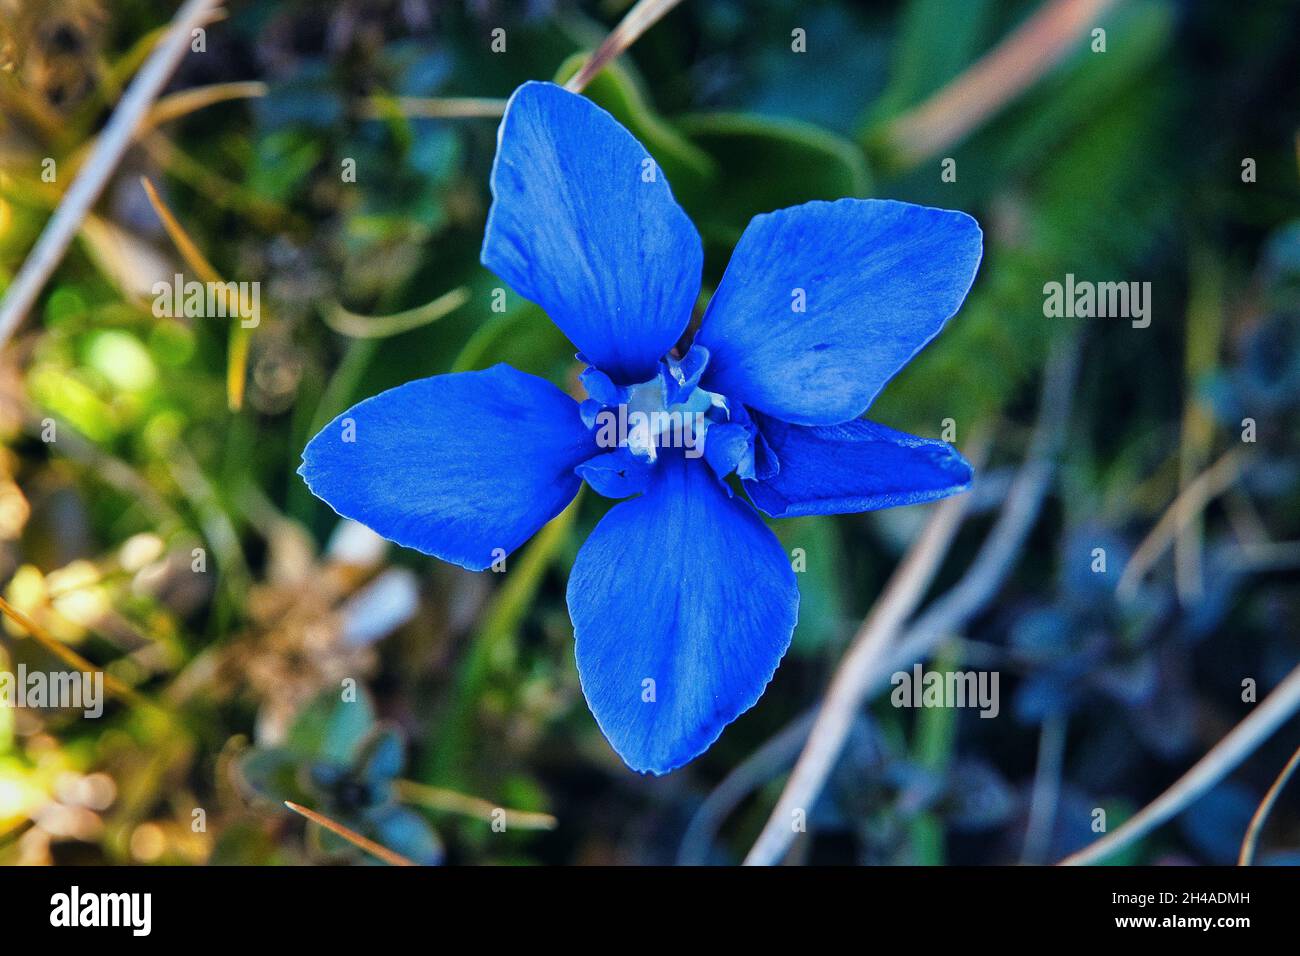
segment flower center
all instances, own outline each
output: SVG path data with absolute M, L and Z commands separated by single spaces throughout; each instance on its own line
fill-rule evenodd
M 619 444 L 624 445 L 635 455 L 652 462 L 657 458 L 659 448 L 683 448 L 687 457 L 700 457 L 703 453 L 705 437 L 710 423 L 717 418 L 726 419 L 727 412 L 725 399 L 720 395 L 692 385 L 684 395 L 674 396 L 682 400 L 670 402 L 668 395 L 670 388 L 662 374 L 649 381 L 630 387 L 627 401 L 619 406 L 620 418 L 625 416 L 626 426 L 618 431 Z
M 709 358 L 707 350 L 695 345 L 681 360 L 670 355 L 661 361 L 659 373 L 649 381 L 620 387 L 595 367 L 586 369 L 580 377 L 590 397 L 580 406 L 585 423 L 596 432 L 596 443 L 609 458 L 601 467 L 584 469 L 584 477 L 625 494 L 630 474 L 642 475 L 656 463 L 662 449 L 677 448 L 689 459 L 704 458 L 720 479 L 734 472 L 746 479 L 773 473 L 776 461 L 743 406 L 698 385 Z

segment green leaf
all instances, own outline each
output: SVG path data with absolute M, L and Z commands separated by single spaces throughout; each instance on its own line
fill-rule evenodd
M 456 688 L 446 712 L 439 722 L 439 740 L 430 757 L 428 772 L 418 775 L 418 779 L 450 786 L 462 786 L 467 778 L 466 767 L 472 747 L 473 727 L 477 708 L 493 674 L 509 670 L 515 662 L 518 651 L 516 638 L 533 605 L 546 573 L 567 548 L 583 496 L 580 492 L 573 502 L 540 530 L 521 552 L 509 558 L 508 570 L 481 620 L 480 628 L 459 671 Z
M 938 90 L 973 62 L 988 39 L 994 6 L 991 0 L 966 0 L 955 4 L 948 0 L 911 0 L 902 14 L 898 37 L 895 42 L 897 53 L 889 86 L 871 110 L 872 122 L 883 121 L 920 102 Z
M 792 652 L 806 656 L 843 642 L 848 629 L 840 581 L 843 574 L 840 544 L 833 519 L 822 516 L 806 516 L 777 522 L 775 527 L 796 572 L 800 594 L 799 616 L 792 643 Z
M 322 150 L 320 143 L 293 129 L 285 129 L 266 134 L 257 141 L 246 185 L 254 193 L 264 198 L 281 203 L 289 201 L 321 158 Z
M 280 863 L 288 863 L 271 832 L 256 823 L 248 821 L 230 823 L 216 835 L 214 848 L 208 864 L 218 866 L 274 865 Z
M 863 154 L 855 144 L 815 126 L 793 120 L 746 114 L 712 113 L 688 115 L 677 122 L 677 127 L 713 158 L 720 175 L 702 191 L 691 188 L 676 188 L 676 194 L 707 240 L 732 246 L 754 215 L 811 201 L 868 196 L 872 180 Z
M 281 803 L 286 800 L 300 802 L 306 798 L 299 781 L 299 769 L 302 764 L 302 757 L 290 748 L 255 748 L 244 754 L 238 762 L 239 775 L 247 786 L 258 795 L 276 803 Z
M 997 185 L 1054 155 L 1063 140 L 1095 120 L 1105 118 L 1117 96 L 1130 87 L 1147 85 L 1145 75 L 1162 58 L 1172 35 L 1173 12 L 1164 0 L 1134 0 L 1113 9 L 1102 22 L 1109 39 L 1106 53 L 1092 53 L 1087 43 L 1080 43 L 1076 53 L 1028 93 L 1002 121 L 991 123 L 976 143 L 989 156 L 989 178 Z
M 285 746 L 303 756 L 343 765 L 351 765 L 374 726 L 375 720 L 372 702 L 364 689 L 358 689 L 356 701 L 343 701 L 338 691 L 328 691 L 317 698 L 299 715 L 290 729 Z

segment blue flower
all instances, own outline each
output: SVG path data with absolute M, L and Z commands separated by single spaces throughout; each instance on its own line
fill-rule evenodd
M 299 712 L 281 745 L 252 747 L 237 760 L 237 781 L 253 795 L 270 801 L 282 811 L 285 800 L 302 803 L 422 865 L 437 865 L 444 857 L 443 843 L 419 813 L 399 803 L 395 785 L 406 763 L 404 737 L 396 728 L 376 721 L 372 700 L 364 692 L 352 701 L 341 701 L 338 691 L 325 691 Z M 312 826 L 313 844 L 328 856 L 357 857 L 357 848 L 339 835 Z
M 800 599 L 791 561 L 757 512 L 774 517 L 857 512 L 934 500 L 968 488 L 971 468 L 949 444 L 900 433 L 858 418 L 887 383 L 957 312 L 973 280 L 981 254 L 981 231 L 966 214 L 889 201 L 846 199 L 816 202 L 755 217 L 744 232 L 689 348 L 678 350 L 701 288 L 702 242 L 645 148 L 603 109 L 550 83 L 529 82 L 513 94 L 501 124 L 482 262 L 545 311 L 580 351 L 588 399 L 580 404 L 552 384 L 504 365 L 415 381 L 360 402 L 322 430 L 307 446 L 300 471 L 313 492 L 338 512 L 403 545 L 477 571 L 515 549 L 567 506 L 584 480 L 599 494 L 622 500 L 601 520 L 576 557 L 567 590 L 580 680 L 591 710 L 610 744 L 633 770 L 663 774 L 702 754 L 735 718 L 756 703 L 790 643 Z

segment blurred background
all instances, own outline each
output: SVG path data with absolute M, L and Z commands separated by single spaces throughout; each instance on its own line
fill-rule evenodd
M 628 1 L 252 0 L 228 4 L 184 59 L 36 304 L 0 354 L 0 593 L 11 608 L 0 636 L 0 671 L 64 669 L 49 648 L 68 648 L 115 681 L 101 719 L 66 710 L 0 708 L 0 863 L 371 863 L 367 853 L 283 808 L 290 799 L 415 861 L 476 864 L 739 862 L 766 820 L 846 647 L 935 506 L 779 523 L 781 540 L 807 557 L 794 647 L 761 701 L 696 762 L 659 780 L 628 772 L 602 738 L 579 689 L 563 587 L 577 547 L 610 503 L 589 493 L 510 559 L 507 574 L 472 574 L 382 542 L 313 499 L 295 472 L 306 439 L 347 405 L 412 378 L 506 362 L 577 390 L 573 349 L 538 309 L 511 293 L 493 310 L 498 279 L 478 265 L 500 105 L 522 80 L 568 78 L 630 8 Z M 926 599 L 975 587 L 976 597 L 920 654 L 932 668 L 998 671 L 1001 711 L 893 708 L 886 685 L 867 702 L 790 858 L 808 863 L 977 864 L 1054 861 L 1092 841 L 1098 808 L 1111 830 L 1177 779 L 1300 662 L 1300 8 L 1293 2 L 1216 3 L 1211 0 L 685 0 L 586 87 L 652 151 L 705 240 L 707 293 L 751 215 L 817 198 L 876 196 L 967 210 L 985 227 L 986 258 L 964 310 L 878 400 L 869 417 L 983 456 L 970 507 Z M 151 0 L 0 0 L 0 289 L 11 282 L 132 76 L 164 32 L 176 6 Z M 1250 818 L 1300 741 L 1294 718 L 1202 798 L 1112 859 L 1132 863 L 1234 863 Z M 260 283 L 260 324 L 155 316 L 151 288 L 176 274 Z M 1151 283 L 1151 322 L 1044 316 L 1044 283 L 1086 280 Z M 1300 786 L 1283 792 L 1258 840 L 1258 863 L 1300 863 Z M 1006 553 L 992 561 L 984 543 L 1012 500 L 1030 506 Z

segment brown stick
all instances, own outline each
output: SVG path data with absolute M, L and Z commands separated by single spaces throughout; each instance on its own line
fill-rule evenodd
M 891 124 L 886 135 L 905 164 L 913 164 L 957 142 L 1033 84 L 1061 58 L 1089 25 L 1093 24 L 1118 0 L 1049 0 L 998 45 L 945 87 Z
M 873 674 L 890 649 L 892 638 L 919 603 L 943 559 L 969 505 L 970 495 L 960 495 L 945 499 L 935 507 L 921 535 L 892 576 L 845 655 L 829 687 L 805 747 L 779 799 L 761 833 L 745 859 L 746 865 L 765 865 L 779 861 L 793 838 L 792 821 L 796 812 L 810 813 L 815 799 L 839 755 L 862 700 L 864 679 Z
M 579 70 L 564 86 L 573 93 L 581 92 L 590 81 L 611 61 L 619 56 L 653 25 L 682 1 L 680 0 L 639 0 L 611 32 Z
M 1188 484 L 1181 492 L 1137 548 L 1124 569 L 1116 586 L 1116 593 L 1120 599 L 1127 600 L 1134 595 L 1142 579 L 1171 543 L 1179 531 L 1201 513 L 1211 500 L 1231 486 L 1241 474 L 1247 459 L 1241 449 L 1235 449 L 1225 454 L 1213 465 Z
M 1094 863 L 1125 847 L 1175 815 L 1216 784 L 1247 757 L 1261 743 L 1300 708 L 1300 667 L 1296 667 L 1282 682 L 1249 716 L 1245 718 L 1183 776 L 1151 803 L 1110 834 L 1062 860 L 1060 865 L 1084 865 Z
M 332 832 L 380 860 L 394 866 L 417 866 L 414 861 L 385 847 L 347 827 L 317 812 L 290 801 L 283 801 L 286 807 L 322 827 Z
M 1252 864 L 1260 835 L 1271 811 L 1282 791 L 1300 763 L 1300 749 L 1297 749 L 1268 790 L 1249 823 L 1239 855 L 1238 866 L 1248 866 Z

